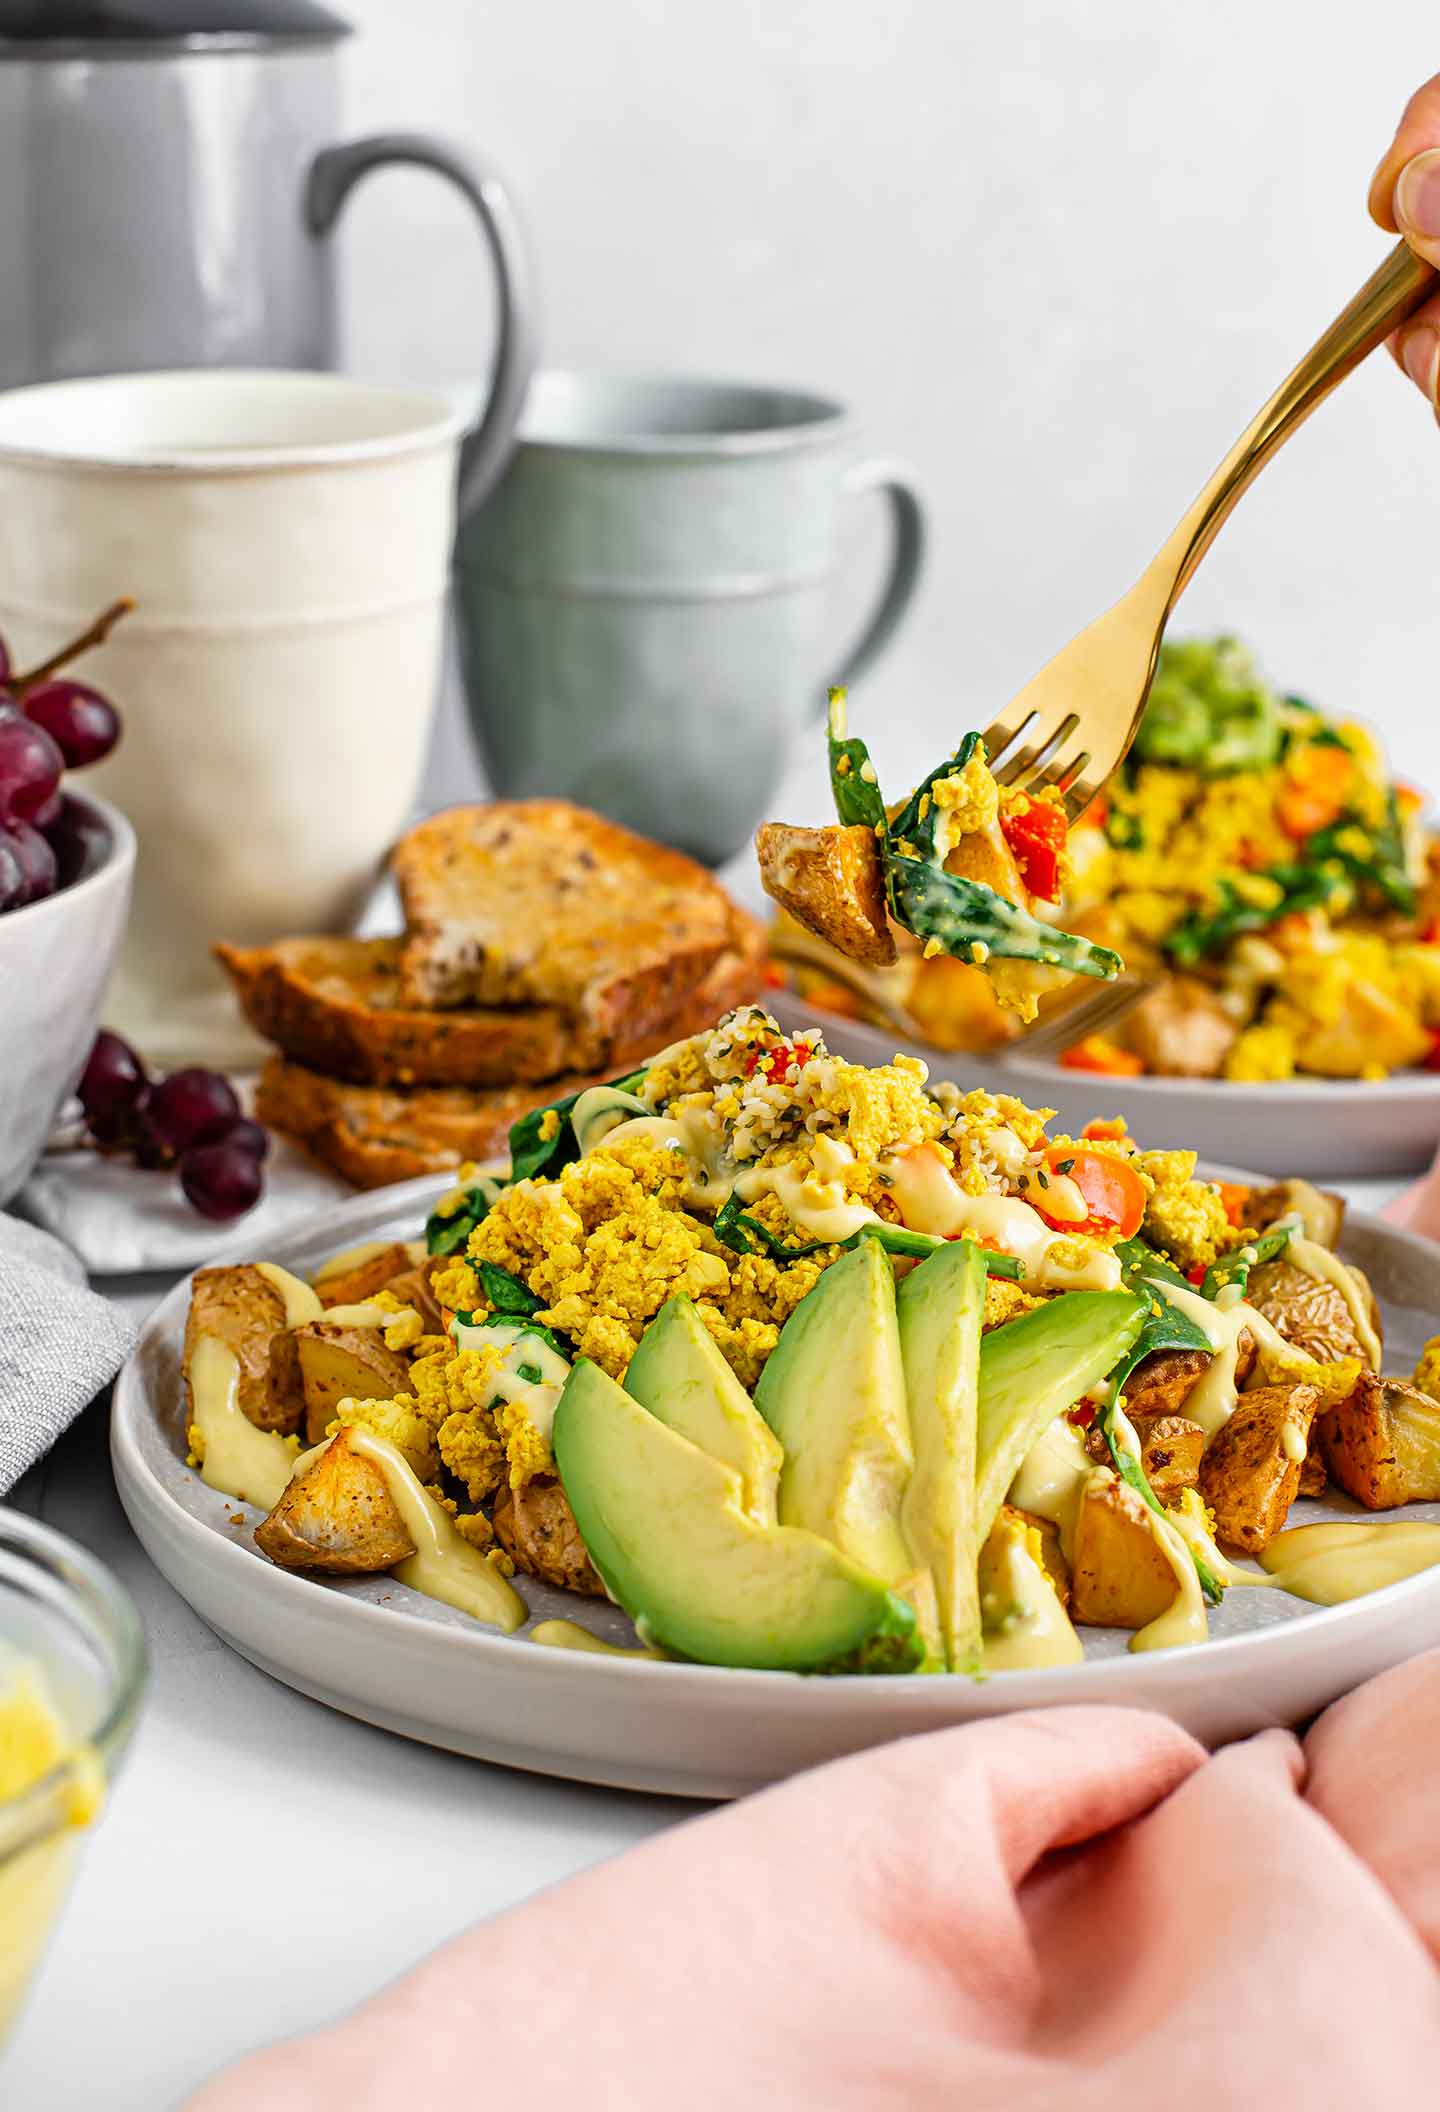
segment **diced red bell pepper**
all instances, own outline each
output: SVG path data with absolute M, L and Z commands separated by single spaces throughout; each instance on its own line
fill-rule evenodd
M 1049 800 L 1031 799 L 1025 807 L 1002 817 L 1000 827 L 1029 893 L 1049 902 L 1058 898 L 1060 861 L 1068 839 L 1068 823 L 1063 809 Z

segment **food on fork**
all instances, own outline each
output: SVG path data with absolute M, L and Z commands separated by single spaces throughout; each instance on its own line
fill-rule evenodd
M 1066 1067 L 1119 1078 L 1147 1074 L 1266 1083 L 1299 1075 L 1365 1079 L 1433 1061 L 1440 1031 L 1440 858 L 1417 792 L 1393 780 L 1374 735 L 1357 722 L 1330 719 L 1297 697 L 1279 694 L 1238 640 L 1224 637 L 1166 644 L 1137 739 L 1125 763 L 1070 831 L 1059 916 L 1090 940 L 1123 954 L 1127 967 L 1153 985 L 1135 1008 L 1102 1034 L 1075 1041 L 1061 1058 Z M 892 995 L 937 1046 L 981 1050 L 1017 1031 L 978 972 L 955 959 L 927 957 L 902 935 Z M 824 965 L 796 971 L 797 988 L 820 1006 L 865 1011 L 862 997 L 824 988 Z M 1060 1021 L 1077 985 L 1043 994 L 1044 1016 Z
M 867 1068 L 830 1054 L 817 1030 L 788 1038 L 760 1008 L 744 1006 L 618 1077 L 565 1094 L 514 1123 L 508 1173 L 466 1170 L 429 1216 L 422 1248 L 395 1238 L 335 1256 L 310 1285 L 265 1261 L 197 1275 L 184 1361 L 190 1458 L 214 1487 L 266 1511 L 255 1543 L 282 1568 L 351 1577 L 385 1573 L 505 1630 L 540 1612 L 612 1599 L 633 1621 L 644 1650 L 723 1666 L 832 1673 L 982 1672 L 1077 1661 L 1088 1629 L 1128 1628 L 1133 1649 L 1201 1642 L 1226 1590 L 1286 1587 L 1291 1508 L 1333 1484 L 1374 1509 L 1440 1492 L 1440 1346 L 1407 1382 L 1382 1376 L 1382 1321 L 1363 1275 L 1336 1254 L 1341 1204 L 1302 1183 L 1209 1182 L 1188 1150 L 1143 1151 L 1114 1119 L 1054 1136 L 1047 1111 L 931 1079 L 915 1058 Z M 1295 1570 L 1295 1590 L 1344 1597 L 1428 1558 L 1414 1536 L 1346 1524 L 1358 1554 Z
M 831 691 L 828 740 L 831 784 L 840 826 L 817 831 L 767 823 L 756 837 L 761 873 L 767 892 L 807 929 L 853 959 L 884 966 L 898 958 L 888 919 L 921 941 L 927 959 L 944 955 L 984 968 L 999 1001 L 1027 1021 L 1036 1017 L 1039 995 L 1071 972 L 1108 980 L 1122 965 L 1115 954 L 1044 920 L 1037 912 L 1052 909 L 1060 897 L 1066 870 L 1067 819 L 1058 791 L 1027 792 L 999 785 L 989 770 L 983 741 L 974 733 L 897 808 L 887 809 L 865 743 L 848 735 L 846 692 Z

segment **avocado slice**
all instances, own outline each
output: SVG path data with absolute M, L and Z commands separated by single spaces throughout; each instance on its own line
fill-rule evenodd
M 1128 1291 L 1067 1292 L 993 1330 L 982 1341 L 979 1364 L 975 1526 L 978 1542 L 984 1544 L 1015 1473 L 1040 1434 L 1056 1416 L 1064 1413 L 1113 1369 L 1140 1332 L 1147 1310 L 1144 1300 Z
M 969 1241 L 954 1241 L 936 1251 L 900 1283 L 897 1295 L 898 1320 L 915 1458 L 914 1471 L 902 1504 L 901 1524 L 912 1558 L 933 1577 L 940 1640 L 948 1670 L 977 1672 L 981 1658 L 981 1619 L 977 1584 L 978 1542 L 975 1518 L 975 1481 L 978 1384 L 987 1269 L 981 1250 Z
M 677 1295 L 668 1301 L 646 1331 L 625 1375 L 625 1389 L 658 1419 L 739 1475 L 744 1509 L 759 1524 L 776 1524 L 778 1484 L 784 1456 L 782 1447 L 730 1367 L 689 1298 Z
M 877 1242 L 862 1238 L 857 1247 L 827 1268 L 787 1321 L 757 1385 L 754 1403 L 785 1449 L 779 1494 L 779 1520 L 824 1536 L 860 1566 L 894 1586 L 914 1570 L 899 1521 L 913 1460 L 892 1264 Z
M 656 1418 L 594 1364 L 583 1358 L 572 1369 L 556 1411 L 552 1441 L 561 1479 L 592 1561 L 611 1595 L 635 1621 L 643 1636 L 682 1656 L 711 1664 L 794 1671 L 908 1672 L 924 1656 L 912 1608 L 818 1536 L 796 1528 L 760 1525 L 746 1512 L 740 1476 Z

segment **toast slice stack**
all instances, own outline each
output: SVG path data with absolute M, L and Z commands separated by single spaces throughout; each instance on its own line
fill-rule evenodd
M 510 1125 L 531 1109 L 632 1068 L 657 1049 L 700 1030 L 758 992 L 763 961 L 762 931 L 695 862 L 563 801 L 526 801 L 447 810 L 409 832 L 393 858 L 408 927 L 395 939 L 295 938 L 260 947 L 215 949 L 250 1024 L 279 1050 L 264 1072 L 256 1113 L 360 1187 L 372 1187 L 503 1153 Z

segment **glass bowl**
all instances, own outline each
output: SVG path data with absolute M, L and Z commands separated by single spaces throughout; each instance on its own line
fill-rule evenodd
M 0 1508 L 0 2047 L 13 2027 L 37 1965 L 60 1917 L 86 1840 L 120 1767 L 137 1720 L 147 1676 L 146 1648 L 138 1617 L 128 1595 L 100 1563 L 68 1539 L 18 1511 Z M 61 1727 L 63 1754 L 47 1771 L 6 1795 L 6 1783 L 25 1778 L 18 1693 L 21 1681 L 36 1687 Z

